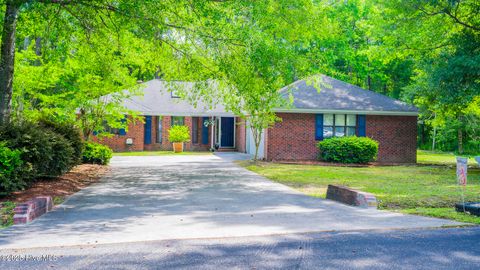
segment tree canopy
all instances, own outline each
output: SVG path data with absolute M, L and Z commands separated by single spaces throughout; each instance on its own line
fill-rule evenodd
M 118 106 L 108 105 L 98 98 L 107 95 L 119 100 L 125 94 L 124 89 L 140 89 L 138 82 L 157 78 L 200 82 L 197 91 L 190 99 L 194 104 L 198 97 L 210 102 L 220 98 L 231 111 L 251 119 L 249 123 L 261 130 L 280 120 L 271 111 L 279 102 L 278 89 L 300 79 L 322 73 L 416 105 L 421 108 L 419 146 L 431 149 L 433 136 L 438 150 L 480 153 L 479 133 L 480 113 L 480 4 L 477 0 L 434 1 L 395 0 L 391 1 L 365 0 L 332 1 L 324 0 L 249 0 L 231 1 L 201 0 L 166 1 L 92 0 L 3 0 L 2 5 L 2 34 L 0 62 L 0 123 L 35 118 L 47 114 L 61 121 L 76 121 L 79 111 L 89 112 L 81 123 L 90 132 L 101 129 L 103 122 L 92 122 L 94 112 L 106 119 L 111 126 L 122 125 L 123 115 L 128 113 Z M 206 86 L 214 80 L 221 92 L 213 94 Z

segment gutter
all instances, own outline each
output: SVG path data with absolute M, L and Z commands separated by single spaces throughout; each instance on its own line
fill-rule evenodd
M 353 110 L 342 110 L 310 109 L 274 109 L 274 112 L 279 113 L 309 113 L 313 114 L 324 113 L 331 113 L 336 114 L 334 113 L 343 114 L 353 114 L 374 115 L 380 115 L 403 116 L 418 116 L 419 112 L 399 111 L 375 111 Z

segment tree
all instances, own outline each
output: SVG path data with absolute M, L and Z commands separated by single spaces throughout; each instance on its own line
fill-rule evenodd
M 17 0 L 7 0 L 4 17 L 2 36 L 2 41 L 0 55 L 0 125 L 9 122 L 11 110 L 11 101 L 13 89 L 13 79 L 15 56 L 15 37 L 17 20 L 20 7 L 23 1 Z
M 218 6 L 222 4 L 215 1 L 204 0 L 192 2 L 171 0 L 163 1 L 136 1 L 122 0 L 118 1 L 100 0 L 83 1 L 83 0 L 7 0 L 3 2 L 5 8 L 0 61 L 0 125 L 10 121 L 14 80 L 16 45 L 16 34 L 19 15 L 26 18 L 33 13 L 40 15 L 35 19 L 40 19 L 48 27 L 49 34 L 54 31 L 61 42 L 53 42 L 49 49 L 46 45 L 42 50 L 63 48 L 64 44 L 69 44 L 79 42 L 69 36 L 82 30 L 88 43 L 91 35 L 103 36 L 105 41 L 112 42 L 117 39 L 122 39 L 124 34 L 133 35 L 150 43 L 154 43 L 164 48 L 168 46 L 170 51 L 175 51 L 176 55 L 169 54 L 170 60 L 179 59 L 179 53 L 183 54 L 193 48 L 198 40 L 209 39 L 224 42 L 232 42 L 226 38 L 222 38 L 219 28 L 203 24 L 207 20 L 211 22 L 222 21 L 225 17 L 216 18 L 216 13 L 224 16 L 229 13 L 222 11 Z M 168 68 L 162 69 L 159 65 L 159 61 L 150 61 L 156 68 L 157 73 L 168 72 Z M 149 73 L 144 70 L 137 70 L 139 78 Z M 64 49 L 63 54 L 71 53 Z M 136 68 L 134 64 L 131 68 Z
M 226 10 L 233 14 L 228 24 L 228 37 L 235 43 L 210 42 L 198 47 L 199 55 L 206 55 L 208 65 L 212 67 L 209 72 L 204 73 L 200 80 L 214 79 L 213 83 L 200 84 L 188 93 L 183 93 L 191 101 L 201 98 L 209 103 L 221 102 L 230 111 L 244 119 L 254 138 L 255 150 L 254 161 L 258 159 L 258 150 L 264 130 L 268 129 L 276 122 L 282 120 L 275 114 L 275 109 L 285 105 L 285 101 L 279 94 L 279 89 L 308 74 L 312 70 L 309 63 L 311 59 L 309 53 L 314 45 L 310 43 L 310 38 L 315 37 L 321 26 L 317 20 L 317 9 L 313 1 L 303 0 L 301 1 L 258 1 L 253 4 L 249 1 L 244 1 L 224 3 Z M 213 86 L 217 91 L 211 91 Z
M 436 130 L 445 134 L 440 134 L 440 138 L 449 137 L 450 142 L 455 138 L 457 146 L 456 150 L 461 153 L 464 151 L 464 144 L 476 135 L 470 134 L 465 138 L 465 130 L 472 130 L 468 126 L 476 122 L 467 120 L 465 111 L 480 94 L 480 60 L 479 56 L 480 44 L 480 17 L 477 11 L 480 6 L 479 1 L 467 0 L 465 1 L 394 1 L 383 4 L 386 16 L 390 17 L 390 22 L 382 27 L 391 29 L 395 25 L 394 31 L 390 32 L 384 39 L 390 41 L 384 46 L 395 48 L 405 56 L 414 59 L 415 67 L 415 72 L 410 83 L 405 89 L 404 95 L 421 107 L 421 117 L 427 124 L 434 125 Z M 455 128 L 455 136 L 448 130 Z M 478 147 L 476 151 L 480 151 Z

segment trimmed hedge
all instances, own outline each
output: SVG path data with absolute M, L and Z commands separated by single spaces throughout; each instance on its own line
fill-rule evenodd
M 367 163 L 376 160 L 378 152 L 378 142 L 367 137 L 362 137 L 350 136 L 348 137 L 335 137 L 326 139 L 318 143 L 317 147 L 320 149 L 319 159 L 330 162 L 347 163 Z
M 0 195 L 7 195 L 11 192 L 22 189 L 27 186 L 26 177 L 29 173 L 30 167 L 24 165 L 21 159 L 21 150 L 13 150 L 7 147 L 5 142 L 0 142 Z
M 18 149 L 21 153 L 21 158 L 25 166 L 32 166 L 31 174 L 25 178 L 31 181 L 38 177 L 53 177 L 58 176 L 68 171 L 73 167 L 74 151 L 71 143 L 61 135 L 49 129 L 42 127 L 37 124 L 28 122 L 16 124 L 12 123 L 1 127 L 0 132 L 0 140 L 6 142 L 6 146 L 12 149 Z
M 100 144 L 91 142 L 87 142 L 84 149 L 83 156 L 83 162 L 86 163 L 105 165 L 108 164 L 113 155 L 113 151 L 107 146 Z
M 70 142 L 73 149 L 73 154 L 71 160 L 73 166 L 80 164 L 81 162 L 84 145 L 80 129 L 77 128 L 74 123 L 60 123 L 47 119 L 42 119 L 39 121 L 39 125 L 56 133 L 61 135 Z

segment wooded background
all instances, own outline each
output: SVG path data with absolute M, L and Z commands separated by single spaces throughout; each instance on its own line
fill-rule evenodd
M 320 73 L 414 104 L 422 110 L 419 119 L 419 148 L 474 154 L 480 153 L 480 4 L 478 0 L 343 0 L 269 0 L 250 1 L 206 0 L 166 1 L 89 0 L 5 0 L 1 2 L 3 24 L 0 65 L 0 123 L 33 119 L 46 115 L 60 121 L 75 121 L 80 112 L 82 129 L 99 130 L 106 120 L 110 126 L 121 125 L 125 111 L 114 102 L 107 104 L 98 98 L 110 93 L 116 101 L 126 95 L 120 90 L 138 88 L 138 82 L 154 79 L 194 81 L 217 80 L 223 87 L 222 97 L 233 111 L 245 110 L 265 116 L 259 125 L 269 125 L 275 120 L 270 111 L 278 102 L 277 89 L 294 81 Z M 199 87 L 197 94 L 208 101 L 217 98 L 209 94 L 206 88 Z

